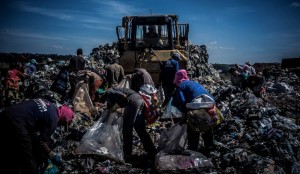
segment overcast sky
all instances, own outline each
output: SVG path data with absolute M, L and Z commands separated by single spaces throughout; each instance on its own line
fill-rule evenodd
M 73 0 L 28 0 L 24 1 L 6 0 L 0 0 L 0 52 L 58 54 L 75 54 L 78 47 L 83 48 L 85 55 L 89 55 L 95 47 L 108 43 L 116 42 L 117 39 L 115 27 L 121 24 L 122 17 L 128 15 L 173 14 L 179 15 L 179 23 L 189 23 L 190 27 L 189 39 L 194 44 L 207 46 L 210 63 L 223 63 L 227 64 L 236 63 L 242 64 L 249 59 L 252 63 L 259 62 L 281 62 L 281 58 L 292 58 L 300 56 L 300 0 L 296 1 L 284 0 L 212 0 L 208 1 L 192 0 Z

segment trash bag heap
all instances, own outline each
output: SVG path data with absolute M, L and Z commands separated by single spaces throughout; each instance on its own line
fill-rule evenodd
M 176 163 L 169 164 L 161 159 L 155 163 L 155 168 L 150 172 L 157 173 L 177 173 L 181 172 L 192 173 L 198 172 L 207 173 L 215 172 L 220 173 L 290 173 L 295 174 L 300 172 L 300 123 L 299 119 L 300 101 L 299 79 L 297 75 L 287 70 L 276 69 L 276 77 L 271 75 L 266 82 L 266 90 L 267 96 L 263 98 L 258 97 L 249 89 L 243 90 L 231 85 L 231 81 L 221 78 L 218 72 L 208 61 L 208 54 L 204 45 L 199 46 L 191 44 L 189 50 L 189 66 L 188 71 L 191 79 L 200 83 L 214 95 L 218 107 L 223 114 L 224 118 L 223 122 L 214 128 L 215 138 L 215 144 L 212 151 L 205 157 L 202 153 L 197 154 L 202 161 L 202 166 L 193 168 L 178 166 L 184 164 Z M 146 167 L 145 154 L 143 154 L 142 145 L 137 135 L 134 135 L 133 143 L 134 147 L 133 153 L 135 158 L 131 164 L 124 163 L 119 149 L 108 152 L 110 147 L 105 148 L 101 146 L 108 146 L 102 138 L 97 139 L 97 130 L 109 130 L 120 131 L 113 120 L 107 121 L 112 124 L 107 128 L 102 125 L 102 129 L 94 129 L 105 123 L 105 108 L 97 108 L 97 115 L 93 117 L 84 112 L 75 112 L 75 117 L 70 127 L 58 127 L 53 136 L 50 145 L 56 152 L 61 152 L 64 160 L 61 166 L 57 166 L 58 173 L 147 173 Z M 60 95 L 49 89 L 59 71 L 59 64 L 52 63 L 49 68 L 36 71 L 30 81 L 25 82 L 22 87 L 24 100 L 34 97 L 44 97 L 56 101 L 61 101 Z M 112 54 L 117 52 L 116 45 L 105 44 L 93 49 L 92 57 L 88 66 L 103 68 Z M 156 147 L 161 147 L 161 136 L 175 124 L 171 120 L 160 119 L 147 128 Z M 90 151 L 83 149 L 94 143 L 100 146 Z M 94 136 L 92 144 L 83 144 L 84 140 Z M 114 137 L 116 142 L 121 143 L 117 137 L 107 134 L 107 139 Z M 88 132 L 93 136 L 87 137 Z M 201 140 L 200 146 L 204 146 Z

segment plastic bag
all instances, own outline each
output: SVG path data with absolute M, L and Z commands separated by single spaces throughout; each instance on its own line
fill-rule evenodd
M 125 78 L 115 87 L 124 88 L 130 89 L 130 80 L 128 78 Z
M 161 133 L 160 141 L 158 145 L 158 149 L 160 155 L 160 153 L 175 154 L 181 154 L 182 151 L 184 151 L 186 145 L 187 139 L 187 124 L 182 124 L 181 126 L 178 122 L 177 124 L 173 125 L 170 129 L 166 130 Z
M 205 131 L 213 128 L 219 124 L 224 120 L 224 117 L 220 110 L 217 107 L 213 106 L 215 110 L 215 115 L 217 118 L 217 120 L 213 120 L 211 115 L 207 112 L 207 109 L 203 109 L 189 110 L 187 114 L 188 122 L 189 125 L 194 131 L 199 132 L 203 132 Z
M 69 75 L 69 70 L 68 72 L 67 68 L 62 68 L 58 74 L 56 78 L 52 84 L 50 88 L 50 90 L 57 93 L 62 95 L 63 96 L 65 95 L 68 87 Z
M 211 96 L 204 94 L 201 95 L 192 100 L 192 102 L 186 104 L 186 107 L 190 109 L 195 109 L 208 108 L 212 107 L 213 104 L 214 106 L 214 100 Z
M 182 115 L 181 111 L 178 111 L 180 110 L 176 107 L 172 105 L 173 97 L 171 97 L 168 103 L 162 116 L 161 117 L 162 119 L 171 118 L 178 118 L 182 117 Z
M 119 117 L 124 113 L 116 112 L 110 112 L 106 109 L 102 114 L 100 119 L 96 122 L 94 124 L 85 134 L 82 139 L 79 145 L 75 150 L 76 154 L 93 154 L 109 158 L 116 161 L 120 162 L 124 162 L 124 157 L 122 140 L 122 129 L 123 117 Z
M 165 97 L 164 88 L 163 90 L 162 84 L 160 84 L 157 92 L 157 97 L 159 102 L 159 106 L 160 106 L 164 103 Z
M 72 103 L 74 107 L 74 111 L 77 112 L 87 113 L 89 116 L 93 116 L 97 114 L 96 112 L 97 112 L 91 100 L 88 90 L 89 88 L 87 83 L 78 83 L 77 86 L 76 91 L 75 91 Z
M 155 163 L 155 167 L 157 171 L 161 173 L 172 172 L 177 171 L 175 172 L 182 173 L 190 172 L 197 173 L 206 170 L 212 167 L 213 167 L 213 165 L 210 159 L 206 157 L 202 154 L 201 153 L 189 150 L 185 150 L 185 154 L 172 155 L 166 154 L 159 154 L 156 156 Z

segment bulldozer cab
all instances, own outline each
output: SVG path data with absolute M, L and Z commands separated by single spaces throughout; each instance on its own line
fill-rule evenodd
M 133 72 L 135 68 L 145 68 L 151 75 L 155 83 L 158 83 L 159 74 L 161 65 L 170 58 L 170 52 L 178 52 L 181 56 L 183 61 L 179 62 L 181 68 L 185 68 L 187 59 L 187 55 L 185 51 L 187 48 L 189 25 L 187 24 L 178 24 L 178 15 L 151 15 L 149 16 L 126 16 L 122 18 L 122 26 L 117 26 L 116 30 L 118 39 L 118 50 L 120 54 L 119 62 L 123 67 L 126 74 L 134 73 Z

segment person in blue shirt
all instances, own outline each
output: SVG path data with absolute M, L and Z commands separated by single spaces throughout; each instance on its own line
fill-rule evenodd
M 181 69 L 176 72 L 175 76 L 174 83 L 177 87 L 176 88 L 174 99 L 173 101 L 175 106 L 182 112 L 184 113 L 181 122 L 185 123 L 187 119 L 186 117 L 188 110 L 186 106 L 187 103 L 189 103 L 195 98 L 203 94 L 207 94 L 213 98 L 213 97 L 202 85 L 195 81 L 189 80 L 187 73 L 187 71 L 183 69 Z M 198 151 L 198 147 L 200 136 L 200 132 L 197 132 L 193 130 L 189 124 L 188 125 L 187 131 L 188 137 L 188 148 L 189 150 Z M 204 149 L 205 154 L 207 154 L 209 150 L 214 144 L 214 138 L 213 129 L 210 129 L 202 133 L 205 148 Z
M 164 62 L 162 66 L 161 65 L 161 70 L 160 74 L 159 81 L 162 85 L 165 95 L 165 100 L 162 105 L 162 107 L 166 106 L 166 105 L 173 94 L 175 90 L 176 86 L 175 85 L 173 82 L 175 77 L 175 73 L 179 70 L 179 62 L 181 59 L 179 54 L 171 52 L 171 57 L 168 61 Z

